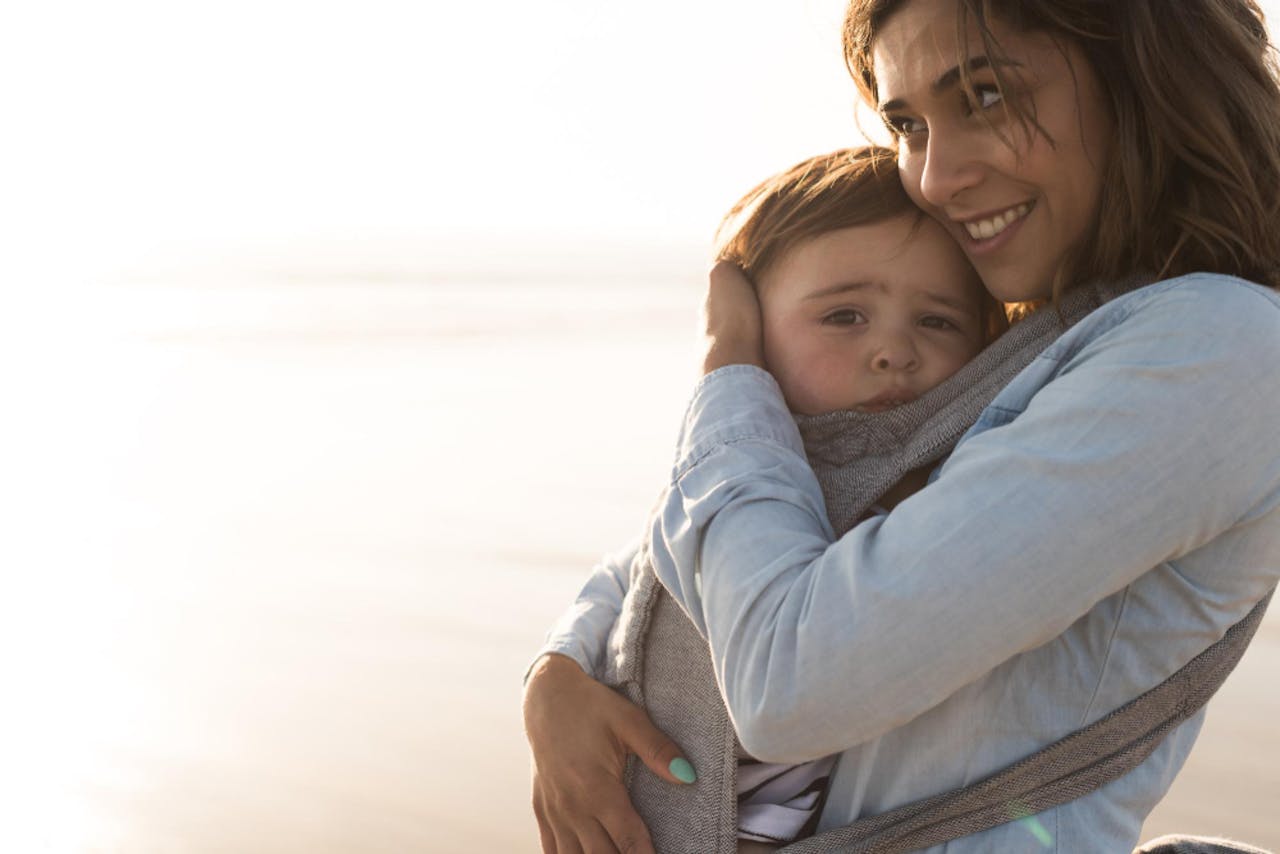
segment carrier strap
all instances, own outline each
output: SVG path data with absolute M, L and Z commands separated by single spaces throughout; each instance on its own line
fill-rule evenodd
M 1239 661 L 1257 629 L 1275 588 L 1217 641 L 1161 683 L 1110 714 L 974 784 L 942 793 L 816 835 L 779 849 L 787 854 L 836 854 L 896 854 L 920 850 L 975 833 L 1061 805 L 1101 788 L 1141 764 L 1170 732 L 1197 712 L 1215 693 Z

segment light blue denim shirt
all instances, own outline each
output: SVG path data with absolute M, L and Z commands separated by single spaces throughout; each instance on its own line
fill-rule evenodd
M 722 368 L 699 383 L 687 413 L 672 480 L 653 527 L 654 561 L 659 577 L 709 640 L 720 686 L 745 749 L 764 760 L 794 762 L 842 751 L 819 829 L 835 827 L 979 779 L 1094 720 L 1162 681 L 1240 619 L 1280 579 L 1280 298 L 1269 290 L 1225 276 L 1197 274 L 1149 286 L 1113 300 L 1069 330 L 999 394 L 924 490 L 835 540 L 792 417 L 771 375 L 747 365 Z M 1144 820 L 1182 766 L 1202 723 L 1202 712 L 1171 734 L 1142 766 L 1090 796 L 936 848 L 931 852 L 1129 852 Z M 543 651 L 567 654 L 598 675 L 608 633 L 626 591 L 628 549 L 597 567 L 574 606 L 554 628 Z

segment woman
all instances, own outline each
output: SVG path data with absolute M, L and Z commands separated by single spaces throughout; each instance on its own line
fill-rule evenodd
M 676 474 L 654 536 L 654 563 L 663 583 L 708 637 L 722 690 L 746 749 L 761 758 L 792 762 L 844 749 L 822 817 L 825 829 L 981 778 L 1111 711 L 1169 676 L 1265 597 L 1280 575 L 1280 462 L 1266 428 L 1280 422 L 1280 274 L 1280 98 L 1257 5 L 1247 0 L 1019 0 L 853 0 L 845 24 L 846 56 L 861 90 L 896 135 L 904 187 L 961 244 L 993 294 L 1006 302 L 1044 303 L 1085 281 L 1161 280 L 1118 297 L 1072 328 L 997 397 L 925 490 L 831 543 L 820 492 L 798 449 L 793 424 L 762 364 L 755 299 L 744 281 L 711 290 L 706 374 L 689 410 Z M 564 655 L 547 655 L 533 669 L 526 693 L 526 722 L 535 759 L 534 804 L 548 852 L 650 850 L 618 780 L 627 751 L 671 781 L 679 750 L 621 698 L 594 682 Z M 1198 715 L 1169 735 L 1145 762 L 1115 783 L 1063 806 L 951 843 L 946 851 L 1127 851 L 1185 759 L 1203 718 Z M 577 618 L 547 647 L 588 665 L 604 641 L 591 628 L 611 607 L 608 565 L 595 576 Z

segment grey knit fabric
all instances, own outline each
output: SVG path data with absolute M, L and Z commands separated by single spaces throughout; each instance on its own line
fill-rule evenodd
M 1252 846 L 1226 839 L 1195 837 L 1179 835 L 1171 835 L 1152 840 L 1135 850 L 1133 854 L 1272 854 L 1272 852 Z
M 648 827 L 658 854 L 731 854 L 736 851 L 737 822 L 736 769 L 741 749 L 716 683 L 707 642 L 653 574 L 643 548 L 633 565 L 632 584 L 624 606 L 624 617 L 617 625 L 619 655 L 613 659 L 621 666 L 607 674 L 605 682 L 619 686 L 628 698 L 646 708 L 656 726 L 676 740 L 699 776 L 694 784 L 676 786 L 656 776 L 632 756 L 627 763 L 626 780 L 633 803 Z
M 647 547 L 640 550 L 630 570 L 630 588 L 610 638 L 604 680 L 647 709 L 656 726 L 673 738 L 699 772 L 695 785 L 670 785 L 630 758 L 625 777 L 635 807 L 648 826 L 658 854 L 733 854 L 736 850 L 736 769 L 742 751 L 719 691 L 706 641 L 654 575 Z M 788 852 L 907 852 L 957 838 L 1063 803 L 1095 789 L 1140 763 L 1168 732 L 1206 701 L 1237 661 L 1262 614 L 1263 602 L 1254 613 L 1178 674 L 1121 710 L 979 783 L 803 840 L 781 849 Z M 810 462 L 823 491 L 829 517 L 837 535 L 846 532 L 884 492 L 908 472 L 943 458 L 1001 389 L 1071 325 L 1112 297 L 1144 283 L 1136 280 L 1112 288 L 1084 287 L 1065 295 L 1057 311 L 1046 307 L 1014 326 L 955 376 L 915 401 L 884 413 L 843 412 L 796 418 Z

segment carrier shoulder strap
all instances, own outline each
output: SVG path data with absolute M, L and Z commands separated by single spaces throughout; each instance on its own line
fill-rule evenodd
M 1158 685 L 1108 715 L 976 783 L 911 803 L 816 835 L 779 849 L 787 854 L 838 852 L 842 854 L 895 854 L 916 851 L 985 830 L 1071 801 L 1098 789 L 1138 766 L 1153 752 L 1167 734 L 1197 712 L 1219 688 L 1241 658 L 1262 619 L 1274 589 L 1220 639 Z

